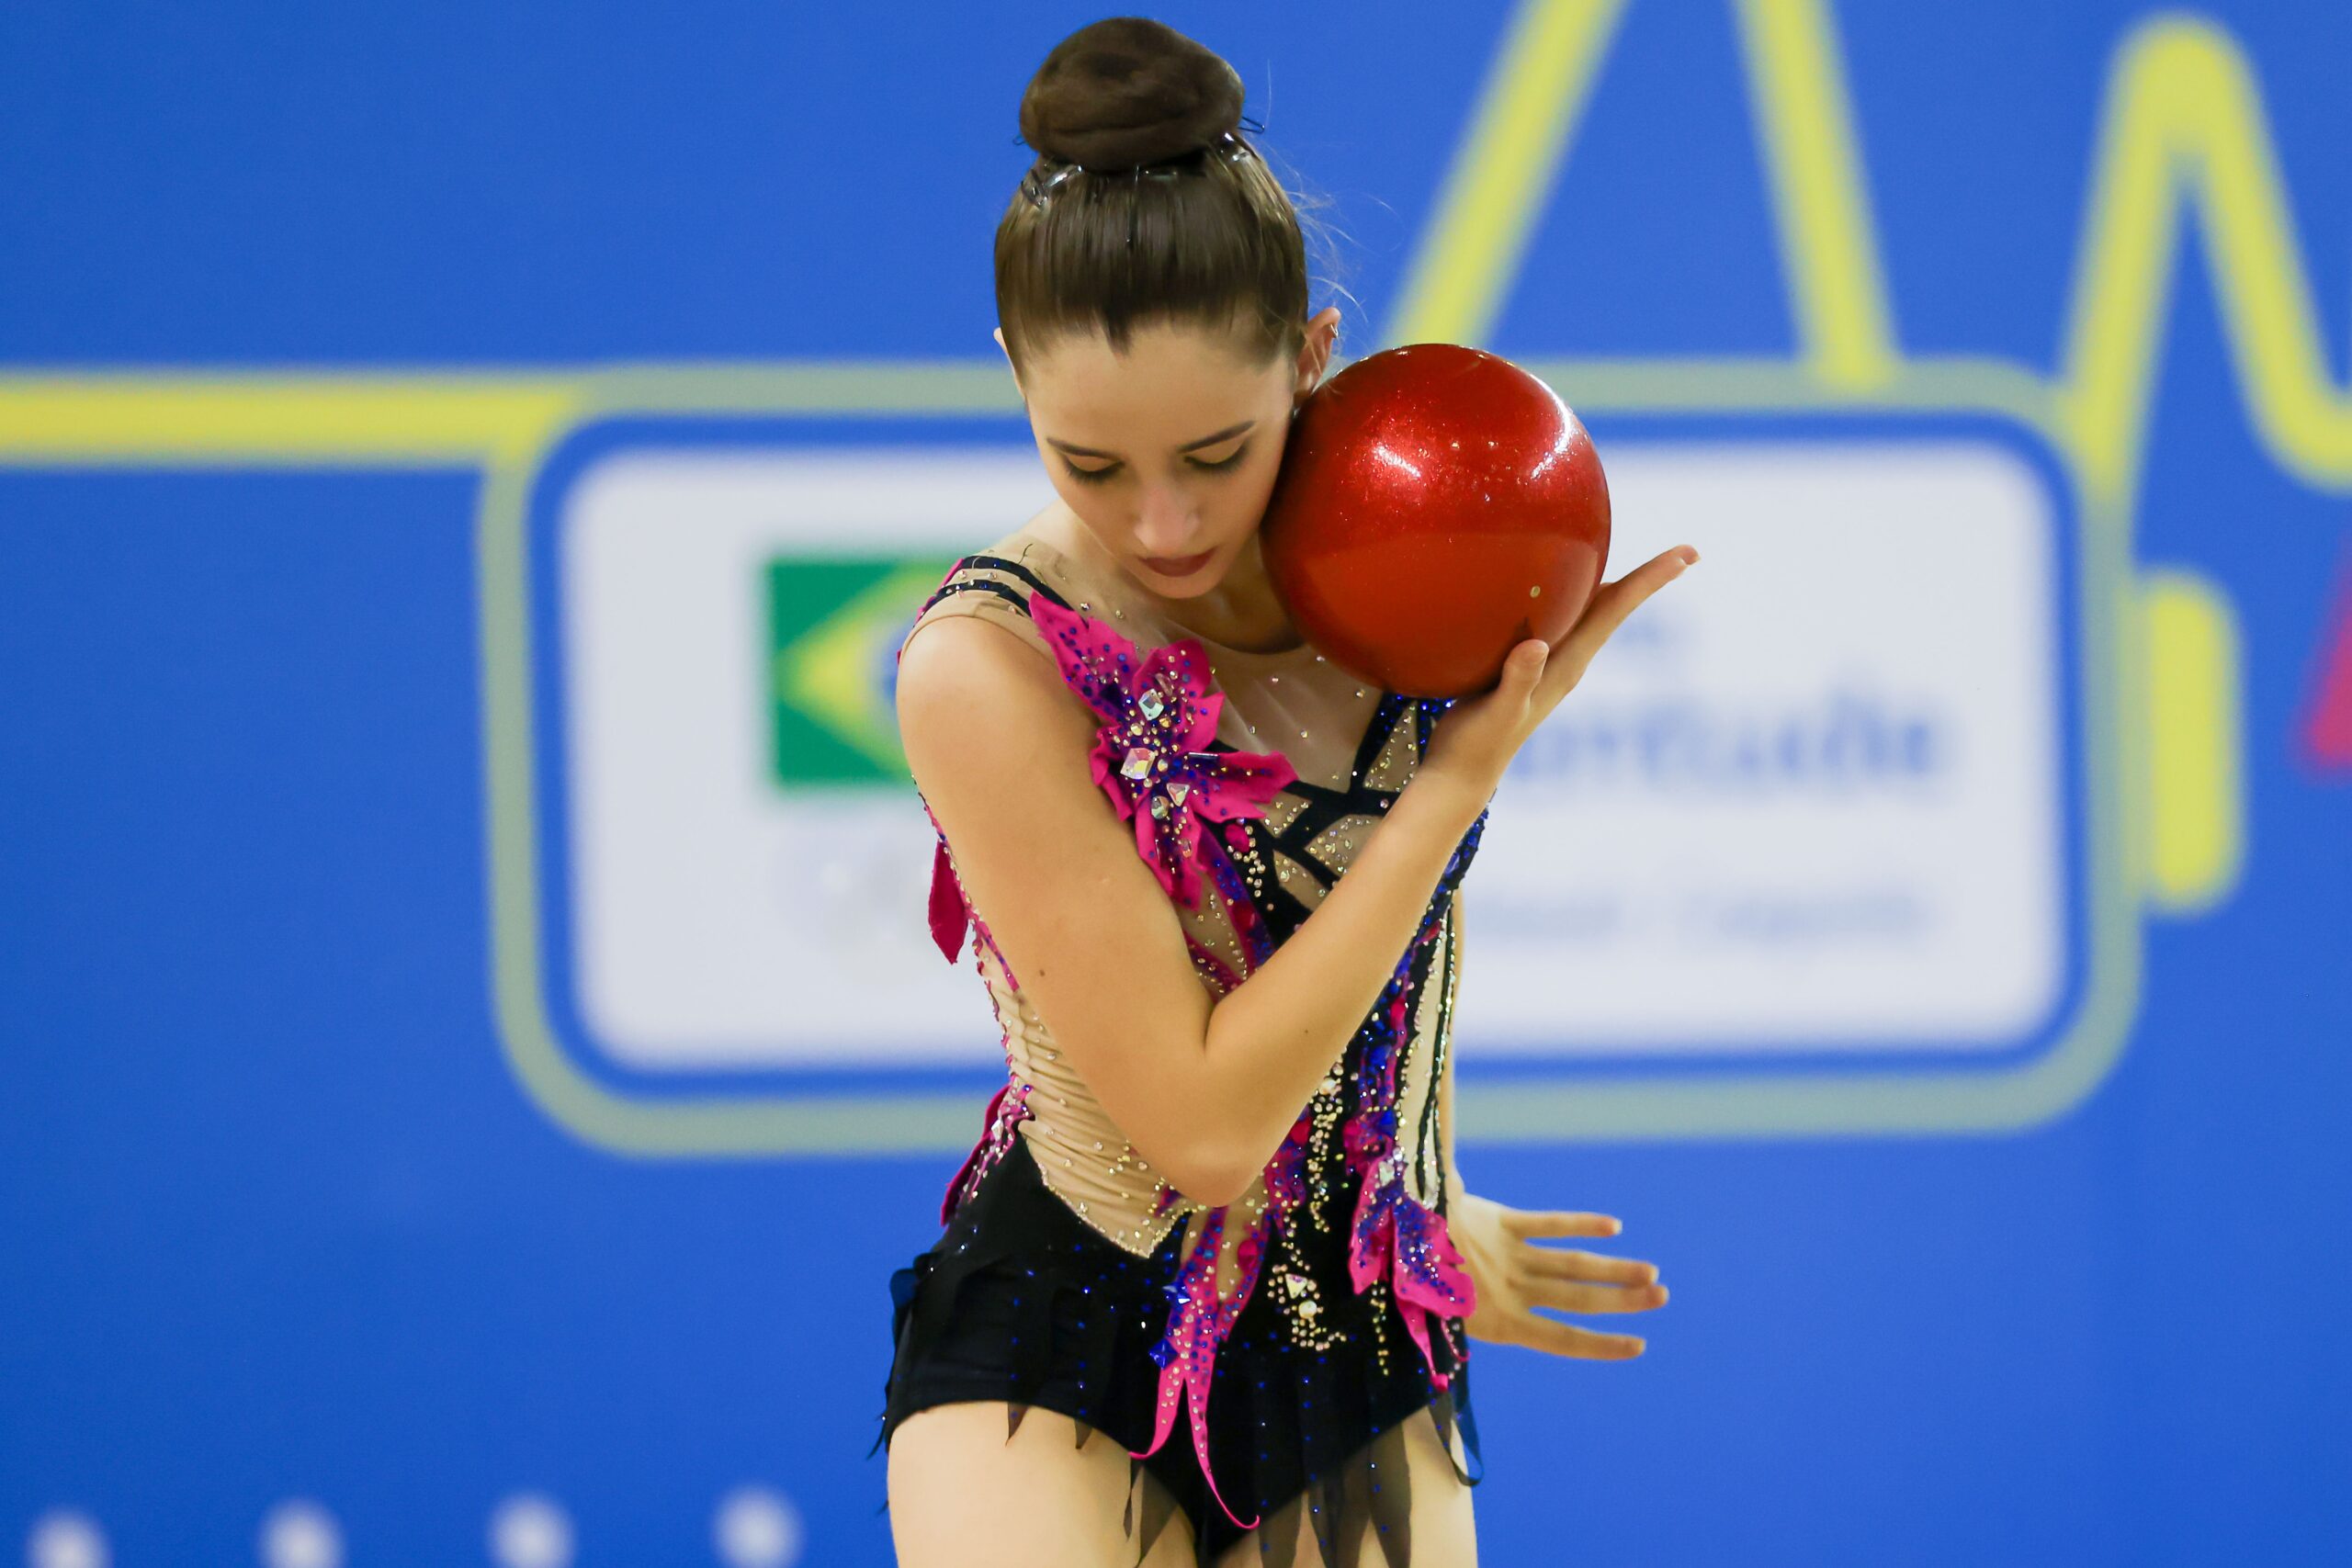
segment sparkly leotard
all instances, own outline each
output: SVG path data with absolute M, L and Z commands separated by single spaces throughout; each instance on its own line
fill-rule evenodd
M 1306 1507 L 1329 1563 L 1372 1522 L 1391 1565 L 1408 1562 L 1403 1421 L 1427 1408 L 1452 1455 L 1456 1427 L 1473 1485 L 1479 1460 L 1466 1389 L 1471 1281 L 1448 1237 L 1439 1085 L 1450 1046 L 1457 955 L 1453 897 L 1486 822 L 1483 813 L 1459 843 L 1383 994 L 1250 1191 L 1216 1209 L 1176 1191 L 1130 1145 L 1065 1057 L 962 888 L 944 833 L 935 843 L 930 924 L 943 953 L 958 961 L 967 931 L 1002 1036 L 1008 1079 L 987 1107 L 980 1138 L 945 1191 L 940 1240 L 892 1277 L 894 1353 L 877 1448 L 916 1410 L 962 1400 L 1006 1401 L 1012 1428 L 1035 1405 L 1075 1418 L 1080 1440 L 1107 1431 L 1132 1455 L 1125 1528 L 1140 1561 L 1173 1506 L 1186 1509 L 1204 1564 L 1255 1525 L 1268 1562 L 1287 1562 Z M 1091 773 L 1177 909 L 1201 981 L 1217 997 L 1245 981 L 1342 875 L 1415 770 L 1446 702 L 1378 691 L 1306 646 L 1264 652 L 1218 645 L 1172 625 L 1120 570 L 1064 551 L 1030 525 L 951 568 L 906 635 L 947 614 L 981 615 L 1042 649 L 1099 719 Z

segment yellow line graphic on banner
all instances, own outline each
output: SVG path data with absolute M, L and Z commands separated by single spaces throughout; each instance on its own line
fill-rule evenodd
M 1570 141 L 1623 12 L 1624 0 L 1527 0 L 1507 29 L 1449 175 L 1423 230 L 1423 248 L 1408 273 L 1390 342 L 1486 343 L 1521 266 L 1531 232 L 1547 208 Z
M 2095 182 L 2078 259 L 2063 375 L 2075 437 L 2095 482 L 2126 502 L 2138 480 L 2155 382 L 2156 348 L 2175 285 L 2175 231 L 2184 217 L 2195 220 L 2218 294 L 2241 392 L 2261 440 L 2281 467 L 2316 488 L 2352 487 L 2352 402 L 2329 379 L 2318 318 L 2257 85 L 2233 39 L 2211 23 L 2168 17 L 2139 28 L 2123 49 L 2110 77 Z
M 190 373 L 67 371 L 50 374 L 16 370 L 0 377 L 0 462 L 107 466 L 132 463 L 334 466 L 474 465 L 502 453 L 529 450 L 580 401 L 575 378 L 540 372 L 471 376 L 446 371 L 399 374 L 321 371 L 230 371 Z
M 2196 572 L 2133 561 L 2130 538 L 2182 230 L 2194 228 L 2213 278 L 2234 377 L 2259 440 L 2283 469 L 2313 488 L 2352 490 L 2352 402 L 2331 378 L 2308 274 L 2257 83 L 2234 40 L 2215 23 L 2163 14 L 2133 28 L 2109 65 L 2056 377 L 1982 359 L 1903 355 L 1832 11 L 1823 0 L 1731 0 L 1798 342 L 1792 360 L 1551 361 L 1542 372 L 1636 407 L 1997 408 L 2058 442 L 2086 486 L 2085 668 L 2115 713 L 2086 763 L 2102 810 L 2094 914 L 2107 931 L 2117 898 L 2192 912 L 2228 896 L 2245 863 L 2240 634 L 2227 595 Z M 638 1152 L 959 1146 L 967 1108 L 893 1099 L 794 1107 L 695 1103 L 656 1112 L 625 1103 L 546 1054 L 535 891 L 530 694 L 511 662 L 529 637 L 520 541 L 498 522 L 520 506 L 538 457 L 565 431 L 604 411 L 732 410 L 862 418 L 1018 412 L 999 363 L 962 361 L 677 365 L 401 372 L 20 369 L 0 376 L 0 466 L 479 467 L 484 470 L 485 726 L 492 819 L 523 827 L 492 846 L 502 1034 L 534 1095 L 582 1136 Z M 1622 0 L 1522 0 L 1512 13 L 1404 281 L 1387 337 L 1487 341 L 1507 306 L 1628 10 Z M 1915 1126 L 2001 1124 L 1992 1100 L 1913 1106 L 1899 1088 L 1857 1085 L 1847 1101 L 1799 1101 L 1806 1088 L 1744 1079 L 1699 1104 L 1650 1086 L 1594 1085 L 1544 1106 L 1477 1103 L 1526 1132 L 1552 1116 L 1581 1135 L 1683 1135 L 1873 1126 L 1855 1108 L 1902 1105 Z M 2108 999 L 2092 1029 L 2120 1037 L 2134 1002 Z M 2112 942 L 2136 997 L 2136 929 Z
M 2235 615 L 2226 598 L 2200 576 L 2169 570 L 2147 573 L 2139 626 L 2143 699 L 2161 709 L 2146 716 L 2147 774 L 2159 789 L 2155 807 L 2162 814 L 2150 839 L 2145 874 L 2151 893 L 2167 908 L 2192 913 L 2211 907 L 2234 887 L 2243 862 L 2241 762 L 2245 751 L 2236 673 L 2242 665 Z
M 2084 459 L 2104 492 L 2127 497 L 2142 455 L 2157 342 L 2175 282 L 2171 231 L 2190 217 L 2205 240 L 2243 394 L 2266 446 L 2289 471 L 2319 487 L 2352 489 L 2352 402 L 2329 380 L 2316 311 L 2257 88 L 2233 39 L 2209 22 L 2165 17 L 2133 31 L 2110 74 L 2058 390 Z M 0 462 L 100 465 L 216 460 L 264 464 L 474 462 L 532 442 L 611 368 L 565 372 L 94 371 L 65 367 L 0 374 Z M 1623 0 L 1527 0 L 1514 20 L 1417 256 L 1390 336 L 1482 338 L 1518 279 L 1526 238 L 1548 197 L 1623 11 Z M 1878 382 L 1899 359 L 1833 31 L 1819 0 L 1736 0 L 1803 346 L 1801 363 L 1826 384 L 1860 389 Z M 673 377 L 738 378 L 772 401 L 780 379 L 797 385 L 808 408 L 1001 410 L 1011 403 L 997 365 L 964 361 L 661 367 Z
M 1828 13 L 1813 0 L 1736 0 L 1735 10 L 1742 24 L 1758 135 L 1774 186 L 1773 200 L 1806 357 L 1815 374 L 1828 385 L 1861 391 L 1886 385 L 1894 376 L 1898 357 L 1850 106 Z

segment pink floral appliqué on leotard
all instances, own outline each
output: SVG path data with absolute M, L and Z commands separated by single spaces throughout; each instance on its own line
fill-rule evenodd
M 1361 1179 L 1350 1251 L 1351 1282 L 1360 1294 L 1378 1280 L 1388 1280 L 1396 1309 L 1430 1371 L 1434 1387 L 1447 1387 L 1451 1378 L 1436 1367 L 1430 1341 L 1429 1316 L 1465 1317 L 1475 1307 L 1475 1285 L 1442 1215 L 1408 1191 L 1396 1134 L 1396 1070 L 1408 1037 L 1412 989 L 1409 981 L 1413 950 L 1435 938 L 1438 927 L 1426 923 L 1392 978 L 1393 998 L 1385 1010 L 1385 1033 L 1366 1050 L 1360 1069 L 1360 1102 L 1342 1134 L 1349 1164 Z
M 1166 891 L 1190 909 L 1199 908 L 1206 824 L 1262 815 L 1267 802 L 1298 775 L 1282 753 L 1209 750 L 1226 698 L 1211 687 L 1209 662 L 1201 641 L 1188 637 L 1146 653 L 1099 618 L 1057 605 L 1040 593 L 1031 592 L 1028 607 L 1069 682 L 1102 719 L 1089 756 L 1091 772 L 1123 819 L 1133 821 L 1138 852 Z
M 1229 847 L 1211 827 L 1262 816 L 1267 803 L 1298 775 L 1283 753 L 1211 750 L 1226 697 L 1211 686 L 1209 660 L 1198 638 L 1183 638 L 1147 653 L 1103 621 L 1032 592 L 1028 607 L 1069 683 L 1102 718 L 1090 756 L 1091 772 L 1123 820 L 1133 822 L 1138 853 L 1166 892 L 1188 908 L 1198 908 L 1204 884 L 1216 884 L 1248 951 L 1262 948 L 1259 923 L 1229 863 Z M 1246 1529 L 1217 1489 L 1207 1450 L 1205 1408 L 1218 1350 L 1252 1289 L 1267 1237 L 1262 1222 L 1237 1238 L 1239 1280 L 1231 1297 L 1219 1298 L 1216 1278 L 1227 1212 L 1222 1206 L 1209 1212 L 1194 1246 L 1168 1288 L 1172 1306 L 1167 1330 L 1152 1356 L 1161 1369 L 1153 1439 L 1136 1458 L 1155 1452 L 1170 1434 L 1180 1406 L 1189 1406 L 1196 1458 L 1220 1508 Z M 1218 980 L 1239 983 L 1219 965 Z M 1193 943 L 1196 963 L 1206 952 Z

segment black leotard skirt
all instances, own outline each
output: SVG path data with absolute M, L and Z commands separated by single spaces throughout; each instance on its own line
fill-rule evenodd
M 1093 1231 L 1044 1184 L 1025 1137 L 1016 1136 L 930 1247 L 890 1277 L 894 1348 L 876 1450 L 905 1418 L 933 1404 L 997 1400 L 1009 1404 L 1008 1438 L 1032 1406 L 1071 1416 L 1081 1445 L 1100 1431 L 1135 1453 L 1151 1441 L 1159 1368 L 1151 1356 L 1166 1325 L 1184 1227 L 1178 1224 L 1148 1258 L 1131 1254 Z M 1207 1406 L 1209 1461 L 1225 1501 L 1245 1518 L 1258 1518 L 1263 1561 L 1288 1565 L 1302 1508 L 1314 1508 L 1323 1560 L 1337 1568 L 1369 1519 L 1393 1568 L 1410 1562 L 1403 1422 L 1427 1406 L 1443 1436 L 1458 1426 L 1471 1468 L 1457 1480 L 1474 1485 L 1481 1471 L 1464 1356 L 1452 1334 L 1432 1332 L 1432 1353 L 1450 1383 L 1437 1389 L 1392 1303 L 1355 1296 L 1347 1279 L 1343 1229 L 1306 1237 L 1326 1318 L 1348 1334 L 1320 1350 L 1297 1344 L 1274 1303 L 1272 1258 L 1217 1357 Z M 1206 1564 L 1245 1533 L 1212 1495 L 1194 1456 L 1189 1412 L 1180 1412 L 1174 1431 L 1152 1456 L 1130 1462 L 1130 1490 L 1121 1521 L 1140 1562 L 1175 1506 L 1191 1518 L 1199 1563 Z M 1351 1190 L 1334 1211 L 1351 1213 Z

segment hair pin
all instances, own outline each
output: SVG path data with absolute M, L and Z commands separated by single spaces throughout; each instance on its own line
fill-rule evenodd
M 1235 164 L 1256 155 L 1250 142 L 1236 130 L 1226 130 L 1214 141 L 1168 159 L 1123 170 L 1091 170 L 1076 163 L 1041 159 L 1022 180 L 1021 192 L 1035 206 L 1042 209 L 1064 183 L 1082 173 L 1129 175 L 1131 186 L 1138 186 L 1143 179 L 1174 180 L 1204 172 L 1212 154 Z M 1259 133 L 1263 129 L 1245 117 L 1240 125 Z
M 1043 209 L 1048 197 L 1064 183 L 1082 171 L 1080 165 L 1073 164 L 1062 164 L 1056 168 L 1049 177 L 1040 178 L 1041 169 L 1034 167 L 1023 179 L 1021 189 L 1034 206 Z

